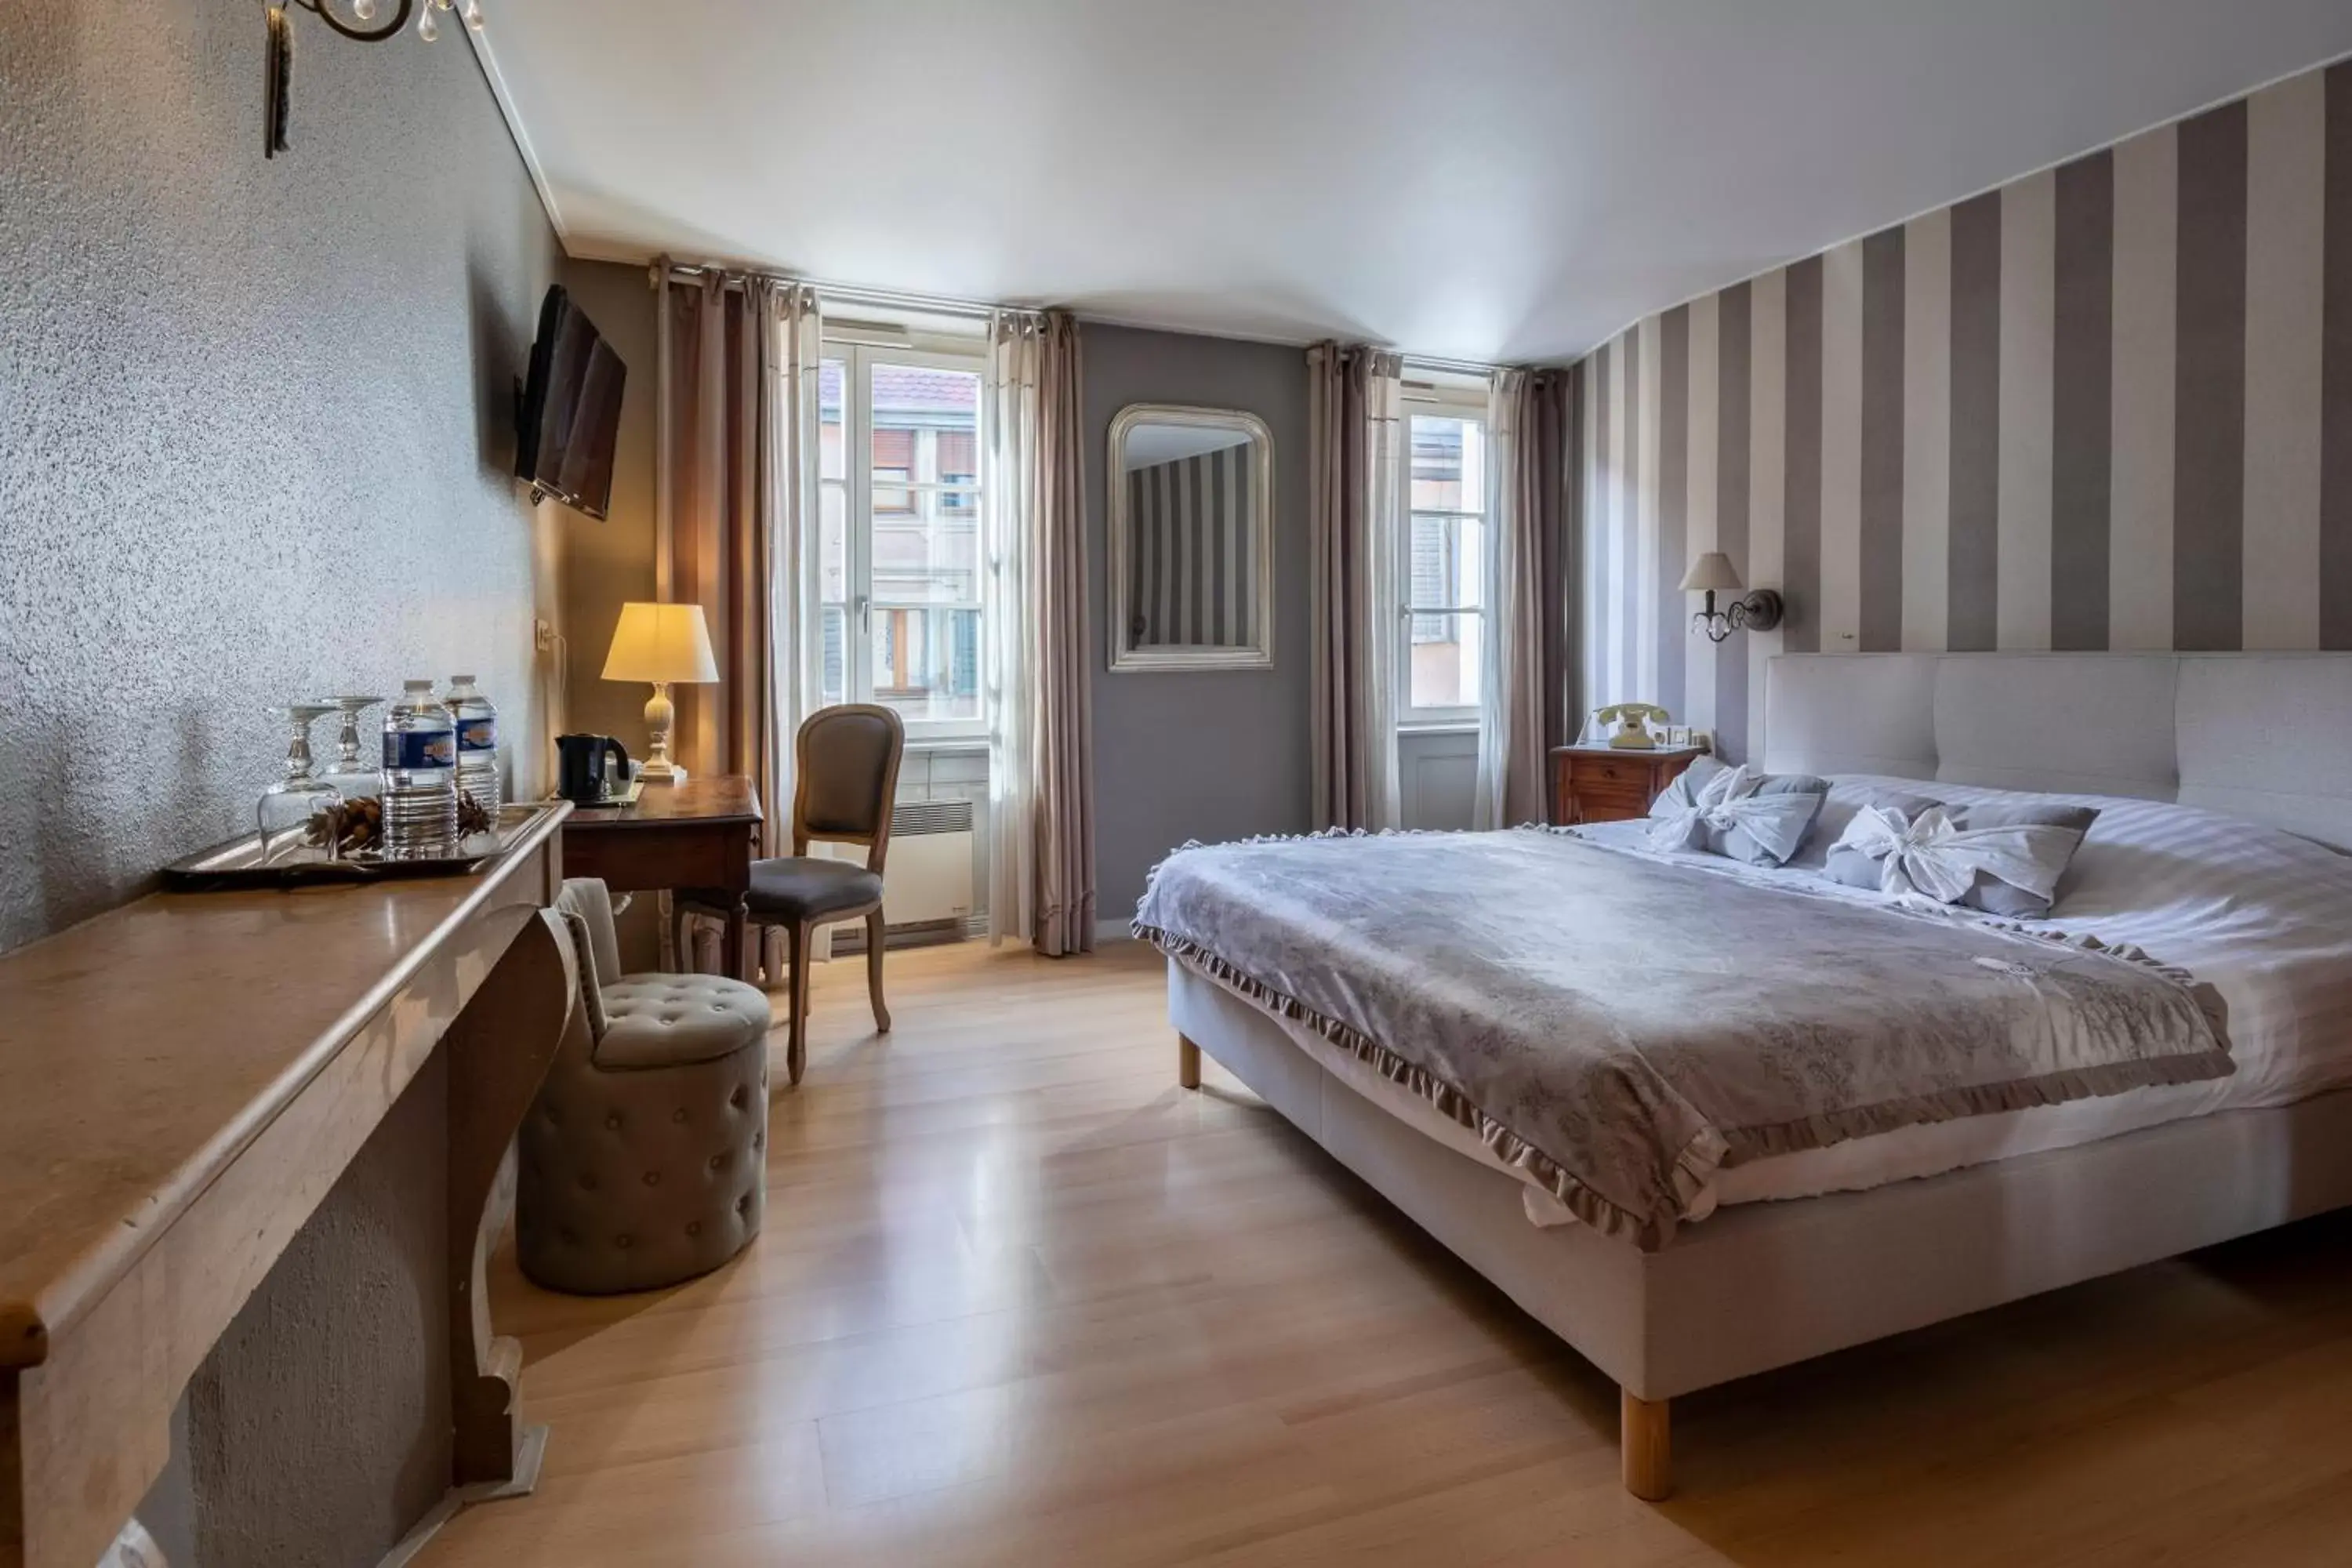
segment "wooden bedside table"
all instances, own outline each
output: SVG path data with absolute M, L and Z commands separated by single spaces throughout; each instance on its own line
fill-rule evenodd
M 1658 795 L 1705 752 L 1697 748 L 1638 750 L 1580 744 L 1552 749 L 1552 820 L 1557 826 L 1643 817 Z

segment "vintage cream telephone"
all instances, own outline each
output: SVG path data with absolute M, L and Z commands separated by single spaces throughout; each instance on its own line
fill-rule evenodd
M 1651 720 L 1663 726 L 1671 720 L 1671 713 L 1663 707 L 1643 703 L 1622 703 L 1601 708 L 1593 714 L 1594 722 L 1604 727 L 1613 723 L 1616 727 L 1608 736 L 1607 745 L 1615 749 L 1655 749 L 1658 742 L 1646 726 Z

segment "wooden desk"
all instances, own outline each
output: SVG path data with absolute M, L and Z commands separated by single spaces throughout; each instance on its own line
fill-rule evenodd
M 0 958 L 0 1568 L 90 1568 L 167 1463 L 172 1410 L 199 1363 L 435 1050 L 448 1053 L 447 1188 L 454 1486 L 527 1489 L 539 1451 L 514 1403 L 520 1351 L 490 1337 L 482 1278 L 490 1195 L 504 1152 L 575 1016 L 575 960 L 540 910 L 553 895 L 562 808 L 542 814 L 511 851 L 480 875 L 301 890 L 150 896 Z
M 748 890 L 750 868 L 758 848 L 762 813 L 751 780 L 739 774 L 695 778 L 681 785 L 645 785 L 637 801 L 623 806 L 577 808 L 565 829 L 563 876 L 601 879 L 615 892 L 707 888 L 739 897 Z M 741 978 L 746 921 L 739 906 L 725 935 L 723 973 Z

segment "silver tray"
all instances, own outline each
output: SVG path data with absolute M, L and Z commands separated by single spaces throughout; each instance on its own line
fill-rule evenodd
M 463 837 L 446 857 L 388 859 L 377 849 L 358 850 L 339 860 L 260 863 L 258 836 L 250 834 L 218 844 L 164 867 L 160 874 L 165 889 L 176 891 L 203 891 L 365 882 L 401 879 L 467 875 L 481 869 L 502 856 L 544 816 L 557 808 L 554 803 L 530 803 L 502 805 L 492 830 Z

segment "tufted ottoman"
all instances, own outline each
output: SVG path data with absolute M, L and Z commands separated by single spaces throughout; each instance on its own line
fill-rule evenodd
M 763 1215 L 768 998 L 742 982 L 710 975 L 636 974 L 597 983 L 620 967 L 608 896 L 601 881 L 567 881 L 557 902 L 581 949 L 584 1025 L 571 1032 L 519 1134 L 518 1256 L 525 1275 L 543 1287 L 573 1293 L 602 1294 L 661 1288 L 707 1272 L 733 1257 L 758 1234 Z

